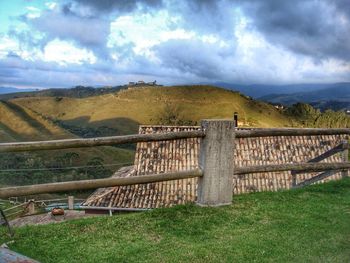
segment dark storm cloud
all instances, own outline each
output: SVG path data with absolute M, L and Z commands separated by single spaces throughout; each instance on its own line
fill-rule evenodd
M 133 56 L 133 63 L 125 67 L 116 64 L 100 62 L 93 64 L 79 64 L 61 65 L 55 62 L 51 62 L 39 60 L 32 61 L 26 60 L 15 54 L 10 53 L 4 58 L 0 59 L 0 85 L 17 85 L 41 88 L 56 87 L 61 88 L 79 85 L 114 85 L 126 83 L 137 76 L 146 81 L 162 80 L 162 83 L 166 83 L 166 78 L 172 78 L 174 73 L 160 68 L 156 70 L 150 61 L 141 56 Z
M 20 18 L 32 26 L 39 31 L 45 33 L 45 37 L 36 46 L 40 45 L 41 47 L 45 46 L 48 42 L 56 38 L 63 40 L 73 41 L 80 46 L 94 51 L 96 56 L 105 60 L 110 60 L 110 51 L 107 47 L 108 36 L 110 35 L 110 24 L 115 17 L 122 14 L 130 12 L 140 7 L 143 13 L 155 8 L 159 8 L 162 4 L 161 0 L 144 0 L 146 1 L 136 0 L 111 1 L 103 0 L 98 1 L 88 0 L 74 0 L 69 2 L 59 5 L 54 10 L 48 9 L 44 11 L 39 17 L 28 19 L 24 16 Z M 28 41 L 23 36 L 16 36 L 23 42 Z M 121 53 L 125 53 L 125 48 L 122 48 Z M 109 14 L 114 12 L 114 17 Z
M 345 60 L 350 60 L 350 0 L 296 0 L 292 1 L 270 0 L 252 0 L 248 1 L 242 0 L 203 0 L 181 1 L 170 0 L 166 1 L 158 0 L 114 0 L 75 0 L 61 5 L 61 12 L 45 11 L 42 16 L 33 20 L 33 25 L 41 31 L 45 32 L 53 37 L 55 36 L 64 39 L 73 39 L 85 46 L 90 47 L 104 46 L 109 33 L 109 24 L 112 19 L 109 14 L 115 11 L 119 14 L 131 12 L 140 7 L 144 8 L 141 12 L 147 12 L 152 9 L 156 10 L 166 8 L 171 14 L 183 18 L 174 27 L 178 26 L 201 33 L 208 33 L 219 35 L 223 38 L 228 39 L 233 38 L 236 15 L 232 10 L 239 9 L 252 20 L 252 26 L 258 30 L 269 42 L 285 47 L 295 52 L 311 56 L 320 59 L 332 57 Z M 76 12 L 83 8 L 91 8 L 90 12 Z
M 325 0 L 297 0 L 293 1 L 267 0 L 262 1 L 258 0 L 247 1 L 241 0 L 201 1 L 168 1 L 166 7 L 176 15 L 181 15 L 182 19 L 181 26 L 189 30 L 194 30 L 200 33 L 217 35 L 231 45 L 231 53 L 225 54 L 227 58 L 232 57 L 230 61 L 242 59 L 235 54 L 234 44 L 237 40 L 234 31 L 239 18 L 234 10 L 242 12 L 248 19 L 247 30 L 257 31 L 271 44 L 280 48 L 291 51 L 296 54 L 303 55 L 312 58 L 315 64 L 321 64 L 326 60 L 332 58 L 346 62 L 350 62 L 350 0 L 344 0 L 331 1 Z M 247 66 L 237 67 L 233 64 L 223 64 L 223 56 L 218 55 L 220 48 L 197 41 L 190 40 L 188 41 L 170 41 L 161 44 L 154 48 L 163 65 L 183 73 L 190 73 L 196 76 L 220 79 L 229 79 L 233 76 L 241 76 L 240 81 L 252 81 L 253 77 L 256 82 L 265 77 L 254 74 L 257 70 Z M 261 56 L 256 56 L 262 65 L 270 53 L 266 49 Z M 305 72 L 302 76 L 306 79 L 321 73 Z M 265 75 L 274 75 L 270 68 L 266 67 Z M 344 75 L 342 79 L 350 79 Z M 222 67 L 227 69 L 222 71 Z M 265 73 L 258 70 L 261 74 Z
M 42 10 L 39 17 L 31 18 L 23 16 L 22 21 L 44 34 L 43 38 L 36 39 L 31 37 L 32 31 L 21 32 L 11 31 L 9 35 L 17 38 L 21 44 L 30 47 L 40 47 L 42 51 L 47 43 L 57 38 L 71 42 L 76 46 L 92 50 L 99 59 L 92 65 L 84 62 L 82 65 L 70 64 L 63 66 L 56 63 L 37 60 L 27 61 L 15 56 L 0 59 L 0 83 L 16 83 L 45 86 L 69 86 L 79 84 L 95 85 L 101 83 L 114 85 L 120 75 L 124 75 L 126 79 L 134 75 L 179 82 L 224 81 L 246 83 L 269 83 L 281 80 L 288 81 L 320 80 L 327 81 L 332 78 L 343 81 L 349 81 L 350 44 L 350 0 L 295 0 L 291 1 L 277 0 L 152 0 L 66 0 L 61 2 L 53 9 Z M 154 61 L 142 53 L 134 54 L 138 43 L 127 39 L 128 43 L 113 43 L 113 47 L 107 46 L 111 30 L 111 23 L 124 15 L 142 18 L 142 14 L 150 14 L 150 17 L 167 16 L 171 18 L 161 30 L 181 30 L 190 35 L 188 39 L 173 39 L 157 43 L 149 49 L 156 57 Z M 334 58 L 346 64 L 336 62 L 330 71 L 327 61 Z M 248 34 L 248 41 L 239 42 L 244 34 Z M 213 42 L 207 41 L 202 36 L 217 39 Z M 120 34 L 129 28 L 121 26 Z M 112 53 L 117 54 L 117 59 L 111 59 Z M 249 39 L 249 32 L 255 37 Z M 310 57 L 315 64 L 310 63 Z
M 233 34 L 235 20 L 236 18 L 231 7 L 235 6 L 225 0 L 202 0 L 182 1 L 170 0 L 164 4 L 171 13 L 175 15 L 179 15 L 181 17 L 181 21 L 179 23 L 180 26 L 188 30 L 195 30 L 196 32 L 208 34 L 219 35 L 224 38 L 231 38 Z
M 153 49 L 158 57 L 161 58 L 162 63 L 162 67 L 169 68 L 179 71 L 182 74 L 191 74 L 196 77 L 200 78 L 215 79 L 222 79 L 227 72 L 223 66 L 231 56 L 230 51 L 233 47 L 220 48 L 217 44 L 203 43 L 202 41 L 184 40 L 170 40 L 154 47 Z
M 76 40 L 83 45 L 88 46 L 96 46 L 103 45 L 106 41 L 109 34 L 109 21 L 93 18 L 84 18 L 71 15 L 63 17 L 62 18 L 62 14 L 55 14 L 48 12 L 37 18 L 33 19 L 31 22 L 39 31 L 44 32 L 53 37 L 57 37 L 63 39 L 72 39 Z
M 261 33 L 270 43 L 283 47 L 294 52 L 312 57 L 317 61 L 330 58 L 334 58 L 346 61 L 350 60 L 350 0 L 296 0 L 292 1 L 272 0 L 220 0 L 216 1 L 212 0 L 174 1 L 165 1 L 164 6 L 174 14 L 181 16 L 182 20 L 180 23 L 181 27 L 191 30 L 195 30 L 200 33 L 209 33 L 220 36 L 225 39 L 234 41 L 234 26 L 237 21 L 236 14 L 233 10 L 240 10 L 253 22 L 249 26 Z
M 162 6 L 162 0 L 75 0 L 73 1 L 82 5 L 91 7 L 93 9 L 98 12 L 104 13 L 108 13 L 116 11 L 116 12 L 123 13 L 130 12 L 139 7 L 148 8 L 158 8 Z
M 28 20 L 31 25 L 38 30 L 46 34 L 46 37 L 42 40 L 46 43 L 51 40 L 57 38 L 64 40 L 72 40 L 81 46 L 91 49 L 102 56 L 106 56 L 107 54 L 105 47 L 110 31 L 110 21 L 105 19 L 86 16 L 88 17 L 79 16 L 72 12 L 66 13 L 58 11 L 45 10 L 40 17 Z
M 43 88 L 52 87 L 56 87 L 60 88 L 72 86 L 79 84 L 89 85 L 89 83 L 98 83 L 95 78 L 97 71 L 93 68 L 86 65 L 70 65 L 69 71 L 65 65 L 60 65 L 54 62 L 45 62 L 40 60 L 32 61 L 25 60 L 16 55 L 8 55 L 8 56 L 0 60 L 0 83 L 5 84 L 14 85 L 12 84 L 20 85 Z
M 235 14 L 232 10 L 237 9 L 242 11 L 253 23 L 249 25 L 262 34 L 269 42 L 283 47 L 297 53 L 310 56 L 318 60 L 330 58 L 336 58 L 346 61 L 350 60 L 350 0 L 295 0 L 291 1 L 275 0 L 221 0 L 217 1 L 211 0 L 195 0 L 193 1 L 169 1 L 167 5 L 172 10 L 181 15 L 185 22 L 184 26 L 188 28 L 196 28 L 198 31 L 216 33 L 227 39 L 233 36 L 234 25 L 236 21 Z
M 278 0 L 268 0 L 262 1 L 254 0 L 252 1 L 240 1 L 241 6 L 245 14 L 253 20 L 253 26 L 264 35 L 266 39 L 272 43 L 281 45 L 295 52 L 311 56 L 316 59 L 333 58 L 350 61 L 350 1 L 346 0 L 317 0 L 313 1 L 307 0 L 282 1 Z

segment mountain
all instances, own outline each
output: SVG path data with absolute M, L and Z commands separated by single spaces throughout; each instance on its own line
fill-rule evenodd
M 117 134 L 137 132 L 138 124 L 157 124 L 160 116 L 165 111 L 167 106 L 176 106 L 176 111 L 187 120 L 193 123 L 206 118 L 232 118 L 234 112 L 238 112 L 240 121 L 245 125 L 251 126 L 270 127 L 278 127 L 290 125 L 290 120 L 271 105 L 258 101 L 253 100 L 237 92 L 227 90 L 211 86 L 174 86 L 170 87 L 138 87 L 121 90 L 117 92 L 83 98 L 62 97 L 58 99 L 55 97 L 45 97 L 17 98 L 12 101 L 24 108 L 30 109 L 60 124 L 72 129 L 77 128 L 97 129 L 105 126 L 106 131 L 111 128 Z
M 241 84 L 226 83 L 222 82 L 218 82 L 213 84 L 214 86 L 222 87 L 227 89 L 240 91 L 240 92 L 253 98 L 259 98 L 263 96 L 274 94 L 290 94 L 307 91 L 315 91 L 328 88 L 339 85 L 349 85 L 350 83 L 328 84 L 295 84 L 285 85 L 253 84 L 249 85 Z
M 220 82 L 209 84 L 210 85 L 221 87 L 230 90 L 238 91 L 245 95 L 249 96 L 253 98 L 258 98 L 269 95 L 286 95 L 303 92 L 310 92 L 334 87 L 349 86 L 350 83 L 320 84 L 299 84 L 283 85 L 253 84 L 249 85 Z M 3 100 L 26 97 L 65 97 L 84 98 L 92 96 L 114 93 L 122 89 L 125 89 L 129 87 L 125 86 L 100 87 L 80 86 L 76 86 L 72 88 L 60 89 L 29 90 L 24 89 L 8 88 L 0 87 L 0 99 Z M 207 84 L 200 84 L 203 85 L 209 85 Z
M 11 87 L 0 87 L 0 94 L 16 93 L 19 92 L 27 92 L 34 91 L 34 89 L 22 89 Z
M 76 87 L 64 89 L 65 88 L 59 89 L 49 89 L 39 90 L 33 91 L 35 90 L 24 91 L 19 89 L 13 93 L 0 94 L 0 100 L 8 100 L 17 98 L 30 97 L 64 97 L 83 98 L 91 96 L 96 96 L 115 92 L 121 89 L 125 88 L 125 86 L 103 87 L 98 88 L 81 86 L 76 86 Z
M 291 105 L 300 102 L 308 103 L 321 110 L 330 109 L 337 110 L 350 109 L 350 83 L 340 83 L 338 84 L 334 84 L 327 88 L 315 91 L 311 91 L 301 92 L 289 94 L 272 94 L 260 97 L 259 100 L 267 101 L 273 103 L 280 103 L 286 105 Z

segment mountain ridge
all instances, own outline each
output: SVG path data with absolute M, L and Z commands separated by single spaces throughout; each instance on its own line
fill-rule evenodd
M 0 86 L 0 94 L 16 93 L 21 92 L 30 92 L 35 91 L 35 89 L 27 88 L 25 88 L 21 89 L 23 88 L 8 87 Z
M 328 108 L 335 110 L 341 110 L 350 109 L 350 83 L 342 83 L 334 86 L 319 90 L 315 91 L 309 91 L 290 94 L 272 94 L 260 97 L 259 100 L 261 100 L 273 103 L 278 103 L 283 104 L 289 106 L 299 102 L 308 103 L 319 109 L 324 110 Z
M 302 92 L 311 92 L 329 88 L 345 86 L 350 86 L 350 82 L 344 82 L 324 84 L 315 84 L 317 83 L 309 84 L 291 84 L 281 85 L 259 84 L 248 84 L 250 85 L 242 84 L 237 84 L 221 82 L 217 82 L 212 84 L 214 85 L 232 90 L 236 90 L 241 92 L 244 94 L 256 99 L 261 99 L 261 97 L 268 96 L 273 94 L 278 95 L 284 95 Z

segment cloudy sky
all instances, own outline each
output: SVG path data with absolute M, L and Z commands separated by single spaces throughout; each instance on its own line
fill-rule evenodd
M 139 80 L 151 81 L 155 80 L 163 84 L 176 84 L 210 82 L 277 84 L 308 83 L 325 83 L 350 81 L 350 0 L 296 0 L 292 1 L 272 0 L 194 0 L 190 1 L 172 0 L 67 0 L 59 1 L 11 0 L 0 2 L 0 86 L 48 88 L 53 87 L 68 87 L 76 85 L 116 85 Z

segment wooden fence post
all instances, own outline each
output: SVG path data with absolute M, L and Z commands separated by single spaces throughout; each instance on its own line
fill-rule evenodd
M 343 145 L 344 146 L 345 146 L 343 151 L 342 152 L 342 161 L 344 162 L 348 162 L 349 160 L 349 152 L 348 145 L 349 147 L 348 137 L 347 139 L 342 141 Z M 348 170 L 344 170 L 341 172 L 342 178 L 348 177 L 349 175 L 349 170 L 347 169 Z
M 228 205 L 232 203 L 233 187 L 234 165 L 235 130 L 234 122 L 229 120 L 203 120 L 200 125 L 205 132 L 205 137 L 201 140 L 199 159 L 199 165 L 204 174 L 199 180 L 198 185 L 198 197 L 197 204 L 203 206 L 215 206 Z
M 29 200 L 28 207 L 28 215 L 34 215 L 35 213 L 35 201 L 33 200 Z
M 69 210 L 73 210 L 74 208 L 74 196 L 68 196 L 68 208 Z

